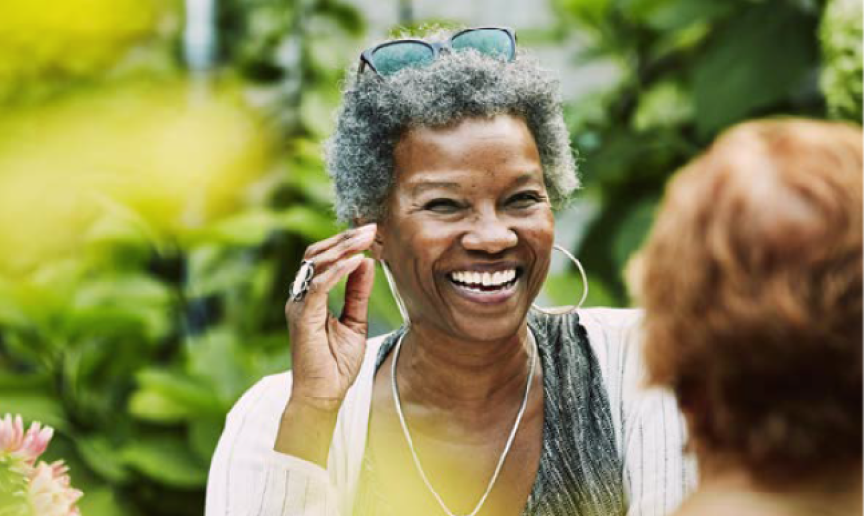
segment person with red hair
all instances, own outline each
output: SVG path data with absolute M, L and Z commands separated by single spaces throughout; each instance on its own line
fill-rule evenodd
M 790 119 L 748 122 L 728 130 L 704 153 L 675 176 L 668 187 L 652 233 L 630 272 L 635 293 L 645 307 L 645 354 L 651 384 L 673 388 L 689 428 L 689 448 L 699 460 L 700 487 L 679 510 L 678 515 L 821 515 L 862 514 L 862 130 L 848 124 Z

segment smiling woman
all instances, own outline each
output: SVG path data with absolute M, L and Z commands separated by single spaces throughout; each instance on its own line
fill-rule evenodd
M 532 301 L 536 297 L 547 273 L 554 236 L 554 221 L 544 182 L 539 154 L 533 137 L 522 118 L 504 114 L 489 118 L 465 118 L 442 128 L 419 127 L 407 131 L 395 148 L 396 181 L 386 206 L 386 216 L 379 229 L 380 253 L 395 277 L 414 326 L 414 335 L 428 327 L 444 335 L 478 341 L 503 339 L 516 334 Z M 397 259 L 396 253 L 414 258 L 410 260 Z M 477 317 L 483 317 L 484 324 L 477 325 Z M 509 278 L 506 283 L 500 280 L 505 273 Z
M 429 37 L 431 42 L 395 40 L 365 51 L 356 79 L 348 84 L 327 160 L 337 190 L 337 214 L 355 228 L 310 246 L 286 307 L 292 345 L 293 372 L 263 379 L 232 410 L 213 462 L 208 486 L 207 515 L 554 515 L 664 514 L 675 508 L 693 481 L 693 467 L 682 459 L 683 425 L 667 392 L 643 389 L 637 311 L 592 309 L 551 316 L 530 309 L 548 272 L 555 230 L 553 212 L 578 185 L 555 80 L 528 56 L 516 51 L 513 31 L 487 28 Z M 392 334 L 367 341 L 367 306 L 375 268 L 365 251 L 381 262 L 404 312 L 405 325 Z M 339 318 L 327 312 L 327 292 L 347 276 L 345 307 Z

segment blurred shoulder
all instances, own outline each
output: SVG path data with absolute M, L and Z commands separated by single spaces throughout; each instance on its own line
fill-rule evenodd
M 641 345 L 641 328 L 643 317 L 643 310 L 628 308 L 607 308 L 599 307 L 595 308 L 582 309 L 578 311 L 578 324 L 584 328 L 591 346 L 599 360 L 603 361 L 609 354 L 630 354 L 639 352 Z
M 635 338 L 641 325 L 642 317 L 642 310 L 629 308 L 598 308 L 581 309 L 571 312 L 552 314 L 535 311 L 529 312 L 529 324 L 540 337 L 551 340 L 563 340 L 570 343 L 587 339 L 592 348 L 602 348 L 624 344 Z
M 583 326 L 590 326 L 598 328 L 607 328 L 617 330 L 622 330 L 631 329 L 640 325 L 643 318 L 643 310 L 635 308 L 622 308 L 592 307 L 578 310 L 579 320 Z
M 606 379 L 610 391 L 617 396 L 623 397 L 638 390 L 645 378 L 642 331 L 643 311 L 639 309 L 625 308 L 591 308 L 578 311 L 578 322 L 584 329 L 593 352 Z

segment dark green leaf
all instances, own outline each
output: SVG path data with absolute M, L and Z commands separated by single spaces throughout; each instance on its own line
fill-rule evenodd
M 633 206 L 624 219 L 616 235 L 613 248 L 613 257 L 619 271 L 623 271 L 625 265 L 633 252 L 640 248 L 651 227 L 658 200 L 652 198 L 648 198 Z
M 92 516 L 130 516 L 129 508 L 122 505 L 119 498 L 115 492 L 110 488 L 102 487 L 103 488 L 88 489 L 83 497 L 77 503 L 78 507 L 83 515 Z
M 159 483 L 183 489 L 200 488 L 206 483 L 207 473 L 207 463 L 197 458 L 190 450 L 186 442 L 178 438 L 162 436 L 158 437 L 141 437 L 122 448 L 120 454 L 124 463 L 130 467 Z
M 0 416 L 7 414 L 19 414 L 28 422 L 37 421 L 59 430 L 66 429 L 68 425 L 66 413 L 62 404 L 48 388 L 35 389 L 31 391 L 23 391 L 13 387 L 8 388 L 0 388 Z
M 125 466 L 118 450 L 105 436 L 95 435 L 96 436 L 80 437 L 76 438 L 74 442 L 81 457 L 88 467 L 103 478 L 115 484 L 125 484 L 129 478 L 129 473 Z
M 713 40 L 711 47 L 695 64 L 693 71 L 694 99 L 697 113 L 696 122 L 700 135 L 706 138 L 725 126 L 741 120 L 762 107 L 770 105 L 790 96 L 815 69 L 817 56 L 814 19 L 789 7 L 780 8 L 781 1 L 769 1 L 749 10 L 726 25 Z
M 224 423 L 224 419 L 212 419 L 210 420 L 202 419 L 191 422 L 189 426 L 189 443 L 192 450 L 202 461 L 209 462 L 217 445 L 223 429 Z
M 631 2 L 631 8 L 640 21 L 659 31 L 677 31 L 697 22 L 703 23 L 711 22 L 732 12 L 735 7 L 735 2 L 727 0 L 636 0 Z
M 172 422 L 182 419 L 224 415 L 225 406 L 208 384 L 188 377 L 181 372 L 147 369 L 140 372 L 137 376 L 139 388 L 130 399 L 129 413 L 144 420 L 163 422 Z

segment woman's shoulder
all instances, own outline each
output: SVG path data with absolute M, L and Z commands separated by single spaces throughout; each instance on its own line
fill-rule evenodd
M 584 368 L 594 363 L 602 378 L 612 405 L 620 404 L 627 398 L 638 392 L 644 378 L 641 331 L 642 311 L 638 309 L 624 308 L 587 308 L 568 313 L 554 315 L 532 312 L 530 323 L 537 337 L 543 340 L 541 344 L 562 375 L 585 375 Z
M 641 328 L 643 316 L 642 310 L 630 308 L 610 308 L 601 307 L 578 310 L 578 324 L 583 328 L 591 348 L 609 383 L 616 381 L 636 384 L 640 382 L 644 373 L 642 362 L 642 335 Z
M 623 308 L 593 307 L 591 308 L 581 309 L 577 312 L 579 321 L 583 326 L 619 330 L 628 330 L 638 326 L 641 322 L 643 314 L 642 309 L 632 308 Z
M 587 335 L 591 347 L 600 362 L 613 358 L 609 355 L 631 355 L 640 352 L 642 314 L 642 310 L 629 308 L 611 308 L 599 307 L 579 310 L 577 324 L 583 327 Z
M 569 313 L 551 315 L 532 311 L 530 322 L 535 330 L 547 337 L 569 341 L 586 340 L 595 354 L 605 354 L 613 350 L 629 350 L 638 340 L 643 310 L 630 308 L 613 308 L 598 307 L 594 308 L 579 309 Z
M 544 344 L 559 367 L 584 367 L 585 363 L 595 364 L 603 382 L 618 431 L 625 417 L 622 411 L 640 399 L 644 393 L 643 385 L 645 376 L 643 360 L 641 332 L 642 310 L 629 308 L 604 308 L 581 309 L 561 315 L 536 314 L 532 319 L 532 324 L 541 337 L 550 340 Z M 560 373 L 574 375 L 585 374 L 584 371 L 567 369 Z M 567 356 L 578 356 L 584 358 L 580 360 L 568 360 Z

